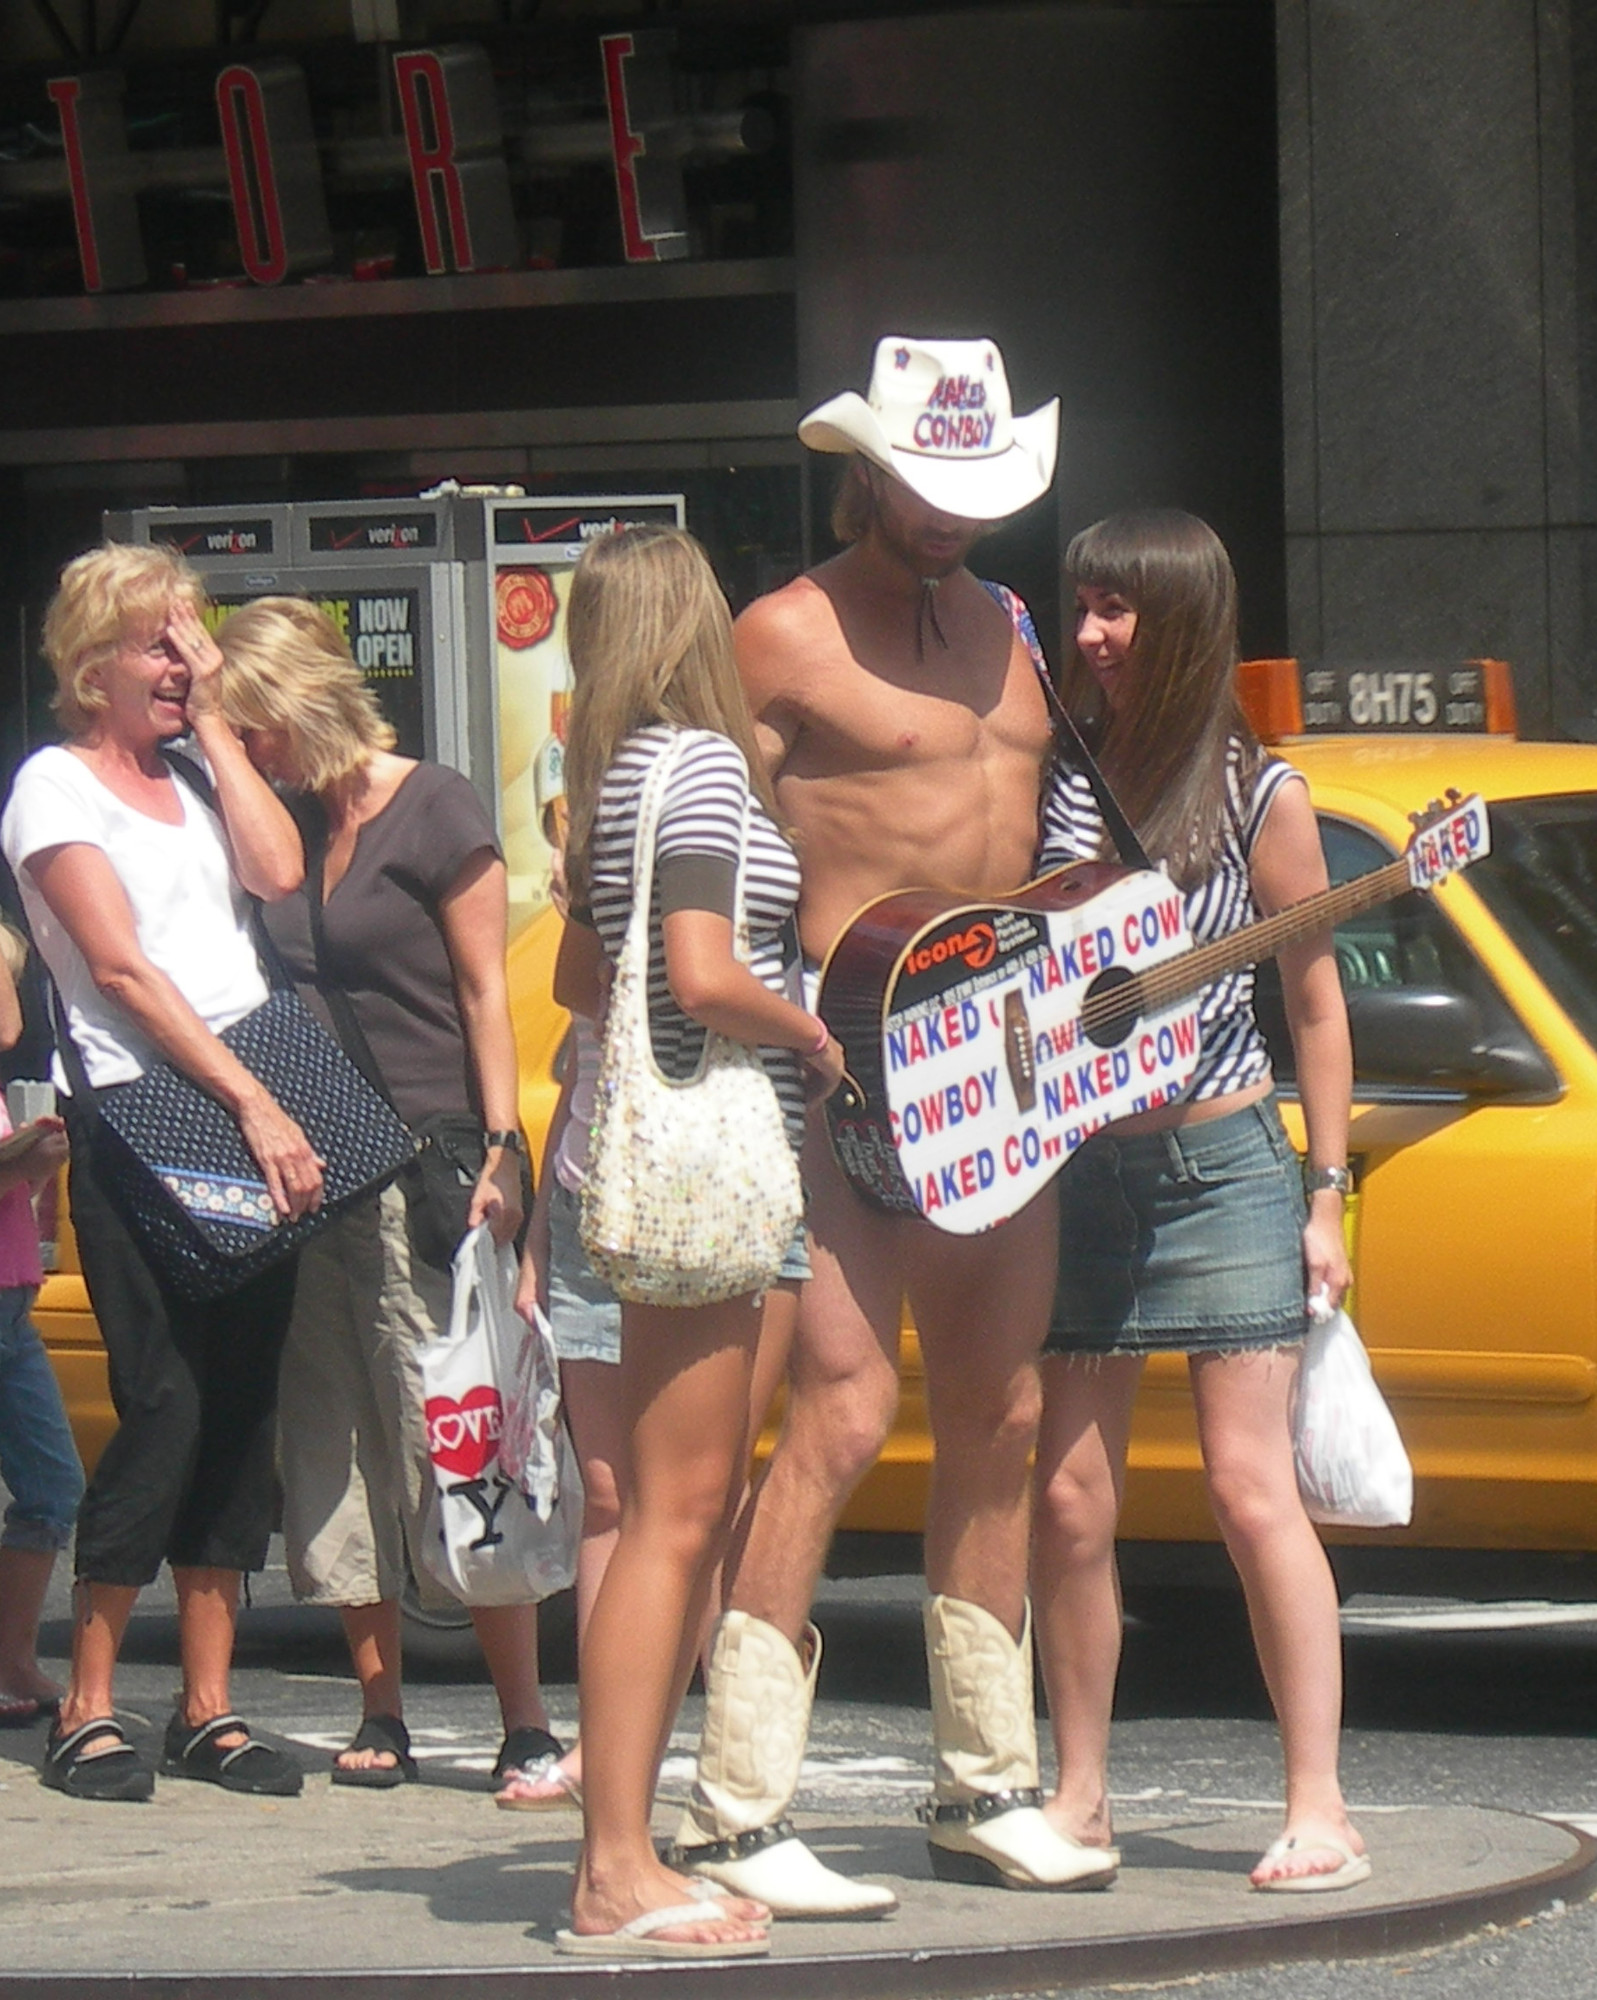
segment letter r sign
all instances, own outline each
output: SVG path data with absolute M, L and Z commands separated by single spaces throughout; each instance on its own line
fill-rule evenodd
M 518 244 L 491 63 L 485 51 L 472 45 L 411 51 L 394 55 L 394 72 L 410 165 L 425 265 L 430 274 L 509 269 L 518 261 Z

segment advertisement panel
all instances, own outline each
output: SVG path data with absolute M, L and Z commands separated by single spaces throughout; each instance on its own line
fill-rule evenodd
M 316 603 L 333 619 L 396 730 L 400 753 L 450 763 L 471 778 L 496 818 L 508 867 L 512 942 L 549 906 L 557 802 L 563 795 L 563 747 L 572 685 L 564 622 L 572 574 L 586 544 L 621 527 L 650 523 L 685 526 L 683 494 L 523 495 L 502 491 L 486 496 L 444 492 L 411 499 L 305 502 L 238 508 L 148 508 L 105 517 L 110 538 L 170 542 L 188 557 L 206 580 L 217 624 L 234 608 L 264 594 L 299 595 Z
M 651 522 L 685 526 L 683 495 L 558 496 L 489 501 L 487 538 L 492 590 L 500 827 L 509 876 L 511 939 L 517 938 L 548 905 L 559 805 L 564 791 L 563 758 L 572 677 L 564 632 L 572 572 L 587 542 L 622 527 Z

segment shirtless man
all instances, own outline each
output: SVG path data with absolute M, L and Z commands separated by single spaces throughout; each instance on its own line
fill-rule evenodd
M 798 1780 L 820 1648 L 808 1610 L 839 1511 L 880 1450 L 897 1410 L 901 1301 L 908 1294 L 924 1355 L 935 1453 L 925 1544 L 929 1596 L 925 1616 L 936 1742 L 935 1797 L 923 1812 L 937 1876 L 1020 1888 L 1098 1886 L 1113 1876 L 1118 1856 L 1066 1840 L 1040 1813 L 1026 1582 L 1028 1463 L 1040 1410 L 1036 1360 L 1053 1293 L 1056 1217 L 1051 1188 L 1007 1224 L 972 1239 L 872 1209 L 842 1180 L 817 1111 L 804 1158 L 814 1275 L 803 1292 L 782 1433 L 756 1501 L 714 1646 L 697 1780 L 673 1859 L 789 1916 L 883 1915 L 895 1906 L 890 1891 L 826 1869 L 785 1819 Z M 854 453 L 833 520 L 845 553 L 748 608 L 736 626 L 738 654 L 783 811 L 802 837 L 802 944 L 814 965 L 865 900 L 902 887 L 933 884 L 981 896 L 1013 890 L 1030 876 L 1050 719 L 1030 656 L 1005 611 L 963 564 L 982 527 L 1042 496 L 1054 475 L 1058 404 L 1014 418 L 1002 361 L 992 341 L 934 342 L 892 337 L 878 345 L 869 398 L 838 396 L 803 420 L 798 435 L 816 450 Z

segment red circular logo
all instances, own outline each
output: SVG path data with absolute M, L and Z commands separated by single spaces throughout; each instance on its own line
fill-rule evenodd
M 496 606 L 498 637 L 503 644 L 515 650 L 526 649 L 546 638 L 555 624 L 557 601 L 553 583 L 543 569 L 501 570 L 496 579 Z

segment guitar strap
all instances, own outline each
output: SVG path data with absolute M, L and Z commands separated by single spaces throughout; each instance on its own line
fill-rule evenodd
M 1030 611 L 1018 594 L 1006 585 L 982 578 L 983 586 L 1006 613 L 1032 661 L 1052 717 L 1055 755 L 1080 771 L 1088 783 L 1122 864 L 1145 871 L 1155 868 L 1077 728 L 1057 694 Z

